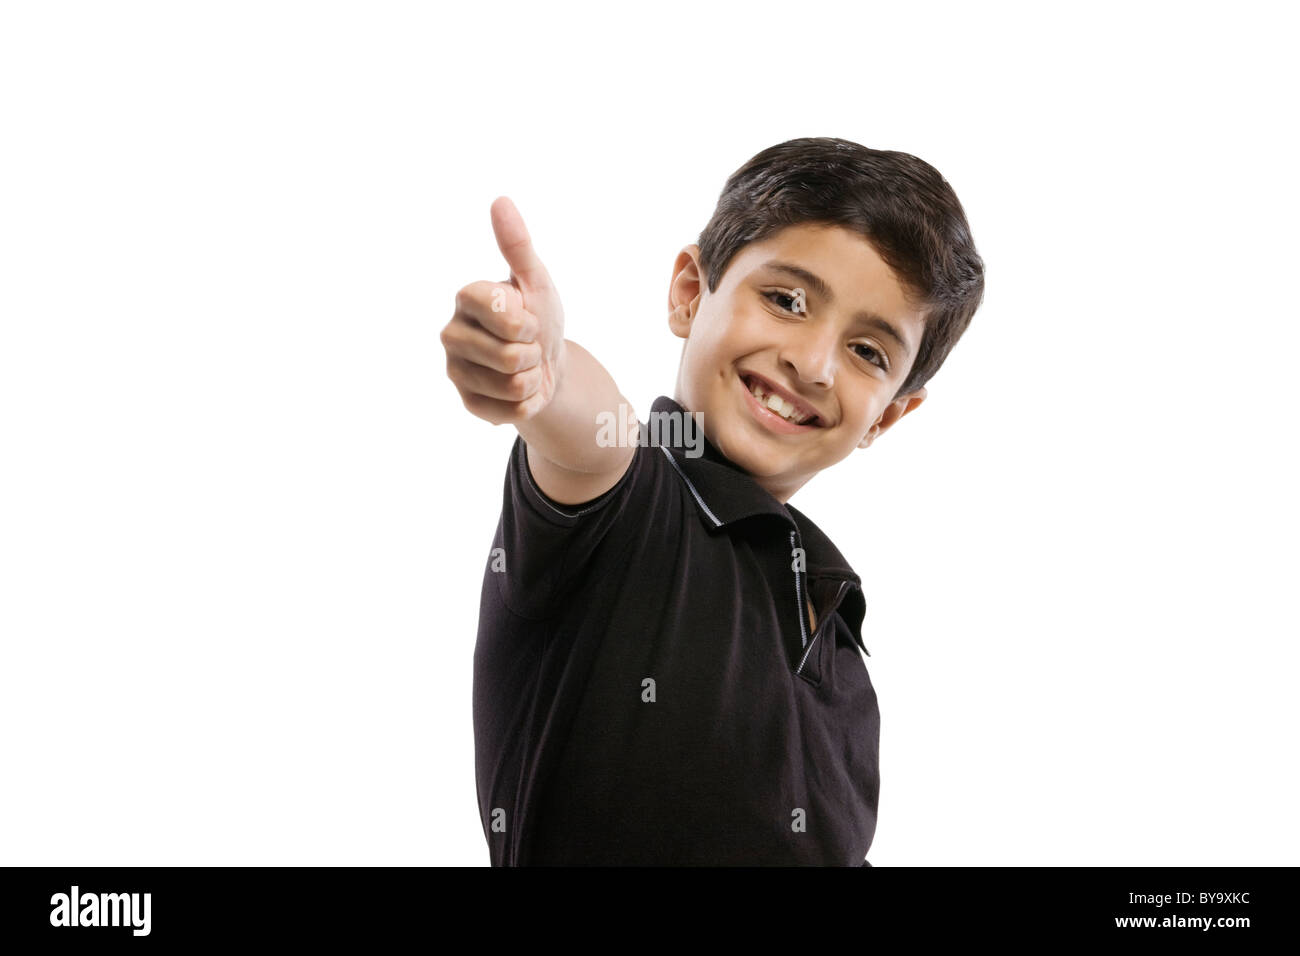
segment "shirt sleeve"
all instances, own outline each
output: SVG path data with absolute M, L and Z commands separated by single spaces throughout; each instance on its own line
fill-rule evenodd
M 648 498 L 643 494 L 654 465 L 647 445 L 637 445 L 629 467 L 614 486 L 598 497 L 580 504 L 561 504 L 548 497 L 537 484 L 528 466 L 526 442 L 517 435 L 508 464 L 501 517 L 492 558 L 505 566 L 494 573 L 503 603 L 518 616 L 540 620 L 550 615 L 556 606 L 599 561 L 616 555 L 646 515 Z

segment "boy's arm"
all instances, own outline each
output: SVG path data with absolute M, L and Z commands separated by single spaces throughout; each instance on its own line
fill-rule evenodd
M 455 314 L 440 336 L 447 353 L 447 371 L 469 412 L 494 424 L 513 423 L 527 446 L 529 468 L 540 489 L 557 503 L 574 504 L 592 500 L 617 483 L 632 460 L 635 444 L 624 439 L 636 424 L 635 414 L 608 372 L 584 348 L 563 338 L 563 314 L 559 297 L 533 246 L 519 213 L 508 199 L 500 196 L 492 205 L 492 221 L 499 247 L 511 269 L 509 283 L 474 282 L 457 292 Z
M 610 375 L 588 351 L 566 339 L 559 382 L 551 402 L 531 418 L 515 423 L 527 446 L 529 469 L 542 492 L 560 504 L 579 504 L 594 499 L 615 485 L 626 471 L 636 450 L 632 442 L 624 440 L 636 423 L 635 412 Z

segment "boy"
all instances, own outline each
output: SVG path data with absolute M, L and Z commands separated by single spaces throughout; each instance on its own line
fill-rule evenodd
M 924 400 L 927 383 L 966 328 L 983 296 L 983 268 L 958 199 L 936 169 L 909 154 L 872 150 L 842 139 L 803 137 L 763 150 L 730 177 L 699 241 L 677 254 L 669 290 L 669 328 L 684 341 L 674 397 L 659 396 L 643 425 L 604 367 L 565 337 L 560 300 L 514 206 L 502 196 L 490 210 L 499 246 L 511 269 L 510 283 L 476 282 L 459 290 L 455 315 L 442 334 L 449 374 L 471 414 L 518 430 L 505 481 L 504 505 L 483 582 L 473 692 L 478 798 L 492 865 L 863 865 L 877 826 L 879 710 L 864 659 L 862 582 L 830 539 L 787 500 L 814 475 L 871 443 Z

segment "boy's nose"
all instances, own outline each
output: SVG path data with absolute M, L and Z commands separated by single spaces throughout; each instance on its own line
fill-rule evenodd
M 789 367 L 793 376 L 806 385 L 828 387 L 833 386 L 837 357 L 837 337 L 832 330 L 816 330 L 806 325 L 797 328 L 784 344 L 778 355 L 779 364 Z

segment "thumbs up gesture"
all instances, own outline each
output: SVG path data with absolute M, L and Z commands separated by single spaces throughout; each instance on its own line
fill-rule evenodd
M 566 360 L 562 305 L 545 267 L 536 254 L 522 218 L 510 198 L 501 195 L 491 206 L 491 220 L 499 248 L 510 270 L 509 279 L 501 282 L 476 281 L 457 291 L 454 315 L 439 336 L 447 354 L 447 372 L 468 412 L 494 424 L 518 424 L 533 418 L 552 402 L 564 373 Z

